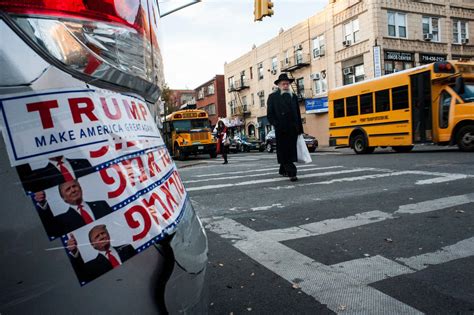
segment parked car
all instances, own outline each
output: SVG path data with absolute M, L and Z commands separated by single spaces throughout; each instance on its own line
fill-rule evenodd
M 265 139 L 265 150 L 270 153 L 276 150 L 276 146 L 275 131 L 271 130 L 267 135 Z M 318 146 L 318 140 L 313 136 L 309 135 L 305 133 L 303 136 L 305 140 L 306 145 L 310 153 L 311 152 L 315 152 Z
M 0 314 L 206 314 L 207 310 L 205 277 L 207 262 L 207 237 L 188 197 L 150 111 L 159 99 L 163 75 L 158 29 L 159 16 L 158 1 L 0 1 L 1 67 L 0 81 L 1 125 L 0 147 L 1 213 L 0 268 L 2 272 L 0 287 Z M 161 202 L 167 197 L 157 185 L 175 198 L 175 204 Z M 75 187 L 64 195 L 64 187 Z
M 253 137 L 248 137 L 244 135 L 245 136 L 235 136 L 231 141 L 231 143 L 229 149 L 230 151 L 235 153 L 238 152 L 249 152 L 252 150 L 258 150 L 262 153 L 264 151 L 265 147 L 259 140 Z

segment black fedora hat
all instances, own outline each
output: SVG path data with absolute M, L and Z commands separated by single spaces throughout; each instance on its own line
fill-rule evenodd
M 289 81 L 287 82 L 291 83 L 295 80 L 293 79 L 288 77 L 286 73 L 281 73 L 276 81 L 274 81 L 274 84 L 277 85 L 280 83 L 278 82 L 285 81 Z

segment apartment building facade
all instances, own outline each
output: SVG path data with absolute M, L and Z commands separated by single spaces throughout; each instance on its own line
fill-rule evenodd
M 286 72 L 296 80 L 292 87 L 299 97 L 305 132 L 317 137 L 321 145 L 328 145 L 328 121 L 327 94 L 330 89 L 395 72 L 428 63 L 450 59 L 474 59 L 474 0 L 441 0 L 435 1 L 411 0 L 331 0 L 323 10 L 285 31 L 281 30 L 277 36 L 257 47 L 230 63 L 226 63 L 224 68 L 226 84 L 227 116 L 231 118 L 240 117 L 246 134 L 253 135 L 262 138 L 272 128 L 266 118 L 266 100 L 275 87 L 273 83 L 281 72 Z
M 208 113 L 211 126 L 216 126 L 219 117 L 227 117 L 227 113 L 225 97 L 225 82 L 224 75 L 216 75 L 215 77 L 208 81 L 202 84 L 195 89 L 196 101 L 196 105 L 198 109 L 203 109 Z

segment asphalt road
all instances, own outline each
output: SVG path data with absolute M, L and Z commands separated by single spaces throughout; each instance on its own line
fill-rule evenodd
M 315 152 L 312 164 L 298 165 L 298 183 L 279 176 L 275 154 L 262 153 L 230 154 L 228 165 L 221 165 L 222 160 L 194 159 L 177 163 L 195 208 L 205 224 L 209 239 L 209 266 L 207 276 L 209 287 L 209 314 L 247 313 L 270 314 L 407 314 L 432 313 L 474 314 L 474 154 L 460 152 L 453 148 L 420 146 L 410 153 L 401 154 L 385 149 L 370 155 L 356 155 L 350 150 Z

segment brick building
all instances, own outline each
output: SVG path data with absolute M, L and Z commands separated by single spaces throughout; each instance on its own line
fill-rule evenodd
M 286 72 L 296 80 L 293 87 L 299 97 L 305 132 L 317 137 L 321 145 L 328 145 L 328 136 L 327 93 L 329 89 L 376 77 L 427 63 L 449 59 L 474 59 L 474 0 L 439 0 L 435 1 L 415 0 L 331 0 L 323 10 L 285 31 L 281 29 L 277 36 L 257 47 L 235 60 L 225 65 L 224 69 L 227 91 L 226 98 L 229 118 L 240 117 L 244 120 L 246 133 L 256 132 L 261 139 L 271 128 L 266 117 L 266 100 L 274 87 L 273 82 L 281 72 Z
M 185 104 L 195 104 L 196 100 L 196 95 L 194 90 L 173 90 L 175 89 L 171 90 L 170 104 L 168 105 L 175 110 L 179 109 L 179 107 Z
M 225 84 L 224 75 L 216 75 L 215 77 L 201 85 L 195 89 L 196 100 L 196 104 L 198 109 L 203 109 L 208 112 L 210 121 L 212 126 L 215 126 L 217 122 L 219 117 L 225 117 L 227 116 L 225 96 Z

